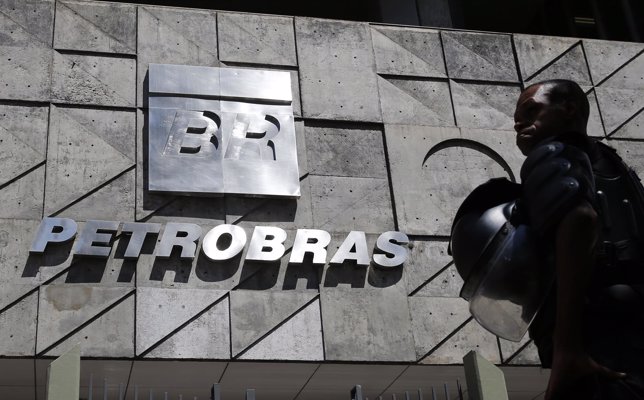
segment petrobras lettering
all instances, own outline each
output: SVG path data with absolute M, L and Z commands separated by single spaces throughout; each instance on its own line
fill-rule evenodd
M 53 217 L 43 218 L 30 247 L 31 254 L 44 254 L 49 247 L 74 241 L 72 251 L 75 256 L 109 258 L 117 234 L 121 240 L 128 240 L 122 258 L 137 259 L 141 254 L 145 240 L 153 235 L 159 237 L 153 253 L 157 258 L 170 258 L 173 254 L 183 259 L 193 259 L 198 256 L 199 244 L 201 240 L 201 253 L 210 260 L 216 262 L 230 260 L 244 253 L 244 260 L 269 263 L 281 260 L 287 252 L 286 243 L 289 234 L 282 228 L 271 226 L 255 226 L 249 240 L 246 230 L 237 225 L 227 224 L 218 225 L 204 233 L 200 225 L 189 223 L 166 223 L 164 227 L 159 223 L 125 222 L 94 220 L 84 222 L 81 229 L 74 219 Z M 384 268 L 400 267 L 407 260 L 409 239 L 404 233 L 396 231 L 384 232 L 377 237 L 374 250 L 370 251 L 365 233 L 361 231 L 349 232 L 334 254 L 329 254 L 328 246 L 331 242 L 330 232 L 317 229 L 296 229 L 288 261 L 289 264 L 311 263 L 315 265 L 353 263 L 359 266 L 375 265 Z

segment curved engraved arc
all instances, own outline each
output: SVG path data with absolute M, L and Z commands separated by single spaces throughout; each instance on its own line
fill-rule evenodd
M 479 142 L 473 140 L 458 138 L 454 139 L 448 139 L 433 146 L 428 152 L 424 158 L 420 168 L 422 168 L 430 157 L 436 153 L 447 148 L 456 147 L 465 147 L 482 153 L 490 158 L 502 167 L 508 175 L 511 182 L 516 182 L 516 179 L 509 164 L 505 161 L 501 155 L 491 148 Z

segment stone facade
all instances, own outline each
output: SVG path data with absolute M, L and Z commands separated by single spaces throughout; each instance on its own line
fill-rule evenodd
M 458 294 L 461 283 L 446 251 L 451 220 L 458 205 L 473 187 L 496 175 L 518 179 L 522 156 L 514 146 L 513 107 L 522 86 L 547 78 L 571 78 L 584 87 L 591 105 L 590 134 L 611 143 L 640 174 L 644 173 L 644 44 L 388 26 L 375 24 L 84 1 L 0 0 L 0 298 L 0 356 L 35 358 L 59 355 L 80 341 L 84 358 L 403 362 L 427 364 L 458 364 L 472 348 L 498 364 L 537 364 L 535 348 L 526 338 L 521 344 L 499 341 L 473 321 Z M 298 200 L 243 198 L 197 198 L 151 194 L 145 190 L 146 78 L 149 63 L 285 70 L 292 76 L 302 195 Z M 210 263 L 200 252 L 193 262 L 155 259 L 148 251 L 136 261 L 123 259 L 118 239 L 107 262 L 69 256 L 68 250 L 42 257 L 29 256 L 28 249 L 41 219 L 47 216 L 102 220 L 197 223 L 206 229 L 222 223 L 238 224 L 250 235 L 255 224 L 286 228 L 291 241 L 297 228 L 323 229 L 332 233 L 331 252 L 351 230 L 366 231 L 370 244 L 383 231 L 400 230 L 411 236 L 410 258 L 402 268 L 391 271 L 347 265 L 297 266 L 281 263 L 260 266 L 238 260 L 224 265 Z

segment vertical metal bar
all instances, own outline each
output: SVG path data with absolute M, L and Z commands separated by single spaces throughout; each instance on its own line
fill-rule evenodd
M 93 400 L 93 373 L 90 373 L 89 385 L 88 392 L 88 400 Z
M 420 388 L 417 389 L 418 395 L 418 400 L 423 400 L 423 398 L 422 389 Z
M 151 389 L 150 387 L 149 392 L 149 400 L 153 400 L 154 399 L 152 387 Z
M 212 385 L 211 390 L 211 395 L 210 400 L 221 400 L 221 391 L 220 384 L 218 383 L 216 383 Z
M 397 400 L 396 397 L 396 395 L 394 394 L 392 394 L 392 400 Z
M 118 399 L 120 400 L 124 400 L 124 387 L 123 383 L 119 383 L 119 395 Z
M 449 392 L 447 383 L 444 383 L 444 387 L 445 397 L 446 400 L 450 400 Z
M 350 393 L 351 397 L 351 400 L 363 400 L 363 397 L 361 385 L 357 385 L 352 388 Z
M 458 392 L 459 400 L 463 400 L 463 396 L 462 387 L 459 380 L 457 378 L 457 388 Z
M 247 389 L 246 391 L 246 395 L 245 400 L 255 400 L 255 389 Z
M 168 392 L 164 392 L 164 400 L 168 400 Z
M 134 390 L 134 396 L 135 400 L 138 400 L 138 385 L 135 385 Z
M 435 391 L 433 386 L 431 387 L 432 395 L 432 400 L 437 400 Z
M 108 393 L 107 382 L 107 378 L 104 378 L 103 383 L 103 400 L 108 400 Z
M 408 391 L 405 391 L 405 400 L 411 400 L 410 395 Z
M 179 400 L 183 400 L 182 394 L 179 395 Z

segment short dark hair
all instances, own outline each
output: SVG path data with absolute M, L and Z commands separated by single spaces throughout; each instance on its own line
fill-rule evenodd
M 549 99 L 554 103 L 572 102 L 578 109 L 581 117 L 587 122 L 589 117 L 590 106 L 586 95 L 579 85 L 574 81 L 562 79 L 551 79 L 532 84 L 524 89 L 525 90 L 531 87 L 542 85 L 548 86 L 548 90 L 547 94 Z

